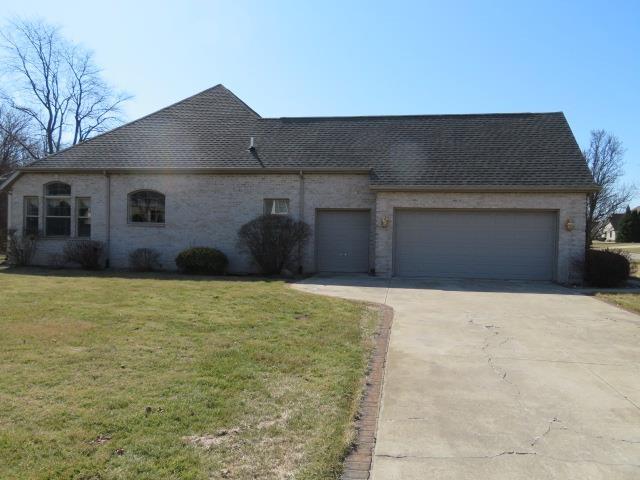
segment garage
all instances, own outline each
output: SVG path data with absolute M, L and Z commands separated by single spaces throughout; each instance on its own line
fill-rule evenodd
M 394 216 L 394 272 L 396 276 L 417 277 L 481 278 L 492 279 L 554 280 L 556 261 L 557 214 L 553 211 L 487 210 L 424 210 L 396 209 Z
M 369 269 L 370 210 L 318 210 L 316 214 L 316 256 L 317 268 L 319 272 L 366 273 Z

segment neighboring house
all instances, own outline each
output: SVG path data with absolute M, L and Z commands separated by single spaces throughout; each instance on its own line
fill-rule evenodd
M 571 281 L 584 254 L 586 193 L 597 189 L 563 113 L 482 114 L 287 118 L 262 118 L 221 84 L 159 111 L 29 165 L 5 183 L 9 193 L 9 227 L 42 234 L 35 263 L 50 263 L 69 238 L 89 238 L 104 242 L 110 267 L 127 267 L 129 252 L 142 246 L 159 250 L 164 268 L 175 268 L 174 258 L 184 247 L 201 245 L 217 247 L 228 255 L 230 272 L 254 272 L 249 256 L 237 250 L 237 231 L 241 225 L 263 213 L 286 214 L 311 224 L 313 233 L 303 250 L 300 268 L 305 272 L 374 272 L 378 275 L 454 277 Z
M 604 240 L 608 242 L 615 242 L 616 238 L 617 232 L 619 228 L 621 220 L 624 218 L 625 214 L 623 213 L 619 213 L 611 215 L 608 220 L 603 230 Z
M 621 221 L 625 217 L 626 213 L 618 213 L 610 216 L 603 230 L 604 240 L 608 242 L 617 242 L 617 236 L 620 226 Z M 633 209 L 632 211 L 640 212 L 640 206 Z

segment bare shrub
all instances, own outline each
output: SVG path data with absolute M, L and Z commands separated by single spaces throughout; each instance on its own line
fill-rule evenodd
M 628 253 L 619 251 L 606 250 L 602 251 L 596 250 L 588 250 L 586 257 L 586 263 L 585 278 L 591 285 L 599 287 L 617 287 L 625 284 L 630 274 L 630 258 Z
M 224 253 L 216 249 L 208 247 L 190 247 L 179 253 L 175 260 L 176 264 L 180 272 L 191 274 L 220 275 L 225 273 L 228 263 L 228 259 Z
M 161 265 L 159 261 L 160 253 L 154 249 L 146 248 L 139 248 L 129 253 L 129 265 L 132 270 L 142 272 L 155 271 L 160 269 Z
M 102 260 L 102 256 L 104 248 L 104 244 L 102 242 L 91 240 L 70 240 L 66 242 L 63 250 L 63 254 L 66 261 L 79 264 L 83 269 L 92 270 L 97 270 L 103 268 Z
M 30 265 L 37 248 L 37 235 L 29 235 L 19 236 L 15 230 L 10 230 L 7 248 L 7 260 L 9 265 L 18 266 L 23 266 Z
M 265 275 L 280 274 L 284 268 L 291 267 L 296 260 L 294 253 L 297 247 L 307 240 L 311 232 L 309 225 L 302 221 L 296 220 L 284 215 L 262 215 L 242 226 L 238 233 L 239 238 L 238 243 L 240 250 L 249 253 Z

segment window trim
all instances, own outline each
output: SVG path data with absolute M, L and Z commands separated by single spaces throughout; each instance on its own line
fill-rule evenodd
M 40 199 L 38 196 L 30 195 L 25 195 L 23 198 L 23 234 L 28 235 L 39 235 L 40 229 Z M 27 232 L 27 218 L 37 218 L 37 225 L 36 232 Z M 34 216 L 29 214 L 27 204 L 30 199 L 35 199 L 36 201 L 37 212 Z
M 127 195 L 127 225 L 137 227 L 164 227 L 166 224 L 166 195 L 159 191 L 152 189 L 139 189 L 129 192 Z M 143 192 L 149 192 L 160 195 L 163 200 L 163 222 L 150 222 L 152 221 L 136 222 L 132 221 L 132 217 L 131 206 L 132 208 L 131 200 L 132 196 Z
M 43 209 L 42 216 L 43 214 L 43 224 L 44 236 L 48 238 L 73 238 L 74 234 L 73 227 L 74 210 L 73 212 L 74 205 L 71 185 L 63 181 L 55 180 L 44 184 Z M 50 218 L 69 218 L 69 235 L 57 235 L 49 234 L 48 230 L 47 219 Z M 67 200 L 69 204 L 70 212 L 69 216 L 48 215 L 48 199 L 61 200 Z M 48 187 L 53 184 L 63 184 L 69 187 L 69 194 L 55 195 L 57 194 L 48 194 Z
M 53 180 L 55 181 L 51 181 L 44 184 L 44 196 L 47 197 L 70 197 L 71 195 L 71 185 L 68 183 L 58 180 Z M 49 194 L 48 192 L 48 188 L 54 184 L 61 184 L 66 186 L 70 189 L 68 194 Z
M 80 236 L 79 220 L 84 219 L 92 220 L 92 200 L 90 196 L 79 196 L 75 198 L 75 236 L 78 238 L 91 238 L 93 233 L 92 228 L 91 222 L 89 222 L 89 236 Z M 78 205 L 80 201 L 88 201 L 88 216 L 79 216 L 80 209 Z
M 279 197 L 277 198 L 264 198 L 263 201 L 263 214 L 268 215 L 281 215 L 285 216 L 290 214 L 290 198 Z M 287 210 L 286 213 L 277 213 L 267 212 L 267 202 L 274 202 L 274 206 L 276 201 L 285 201 L 287 206 Z

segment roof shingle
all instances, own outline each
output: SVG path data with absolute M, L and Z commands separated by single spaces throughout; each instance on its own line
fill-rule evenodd
M 165 169 L 260 169 L 265 168 L 292 169 L 333 168 L 370 169 L 372 186 L 529 186 L 593 188 L 593 180 L 565 117 L 561 112 L 549 113 L 343 117 L 293 118 L 262 118 L 221 84 L 159 111 L 31 164 L 27 169 L 103 170 L 152 168 Z M 250 136 L 255 138 L 256 152 L 248 150 Z

